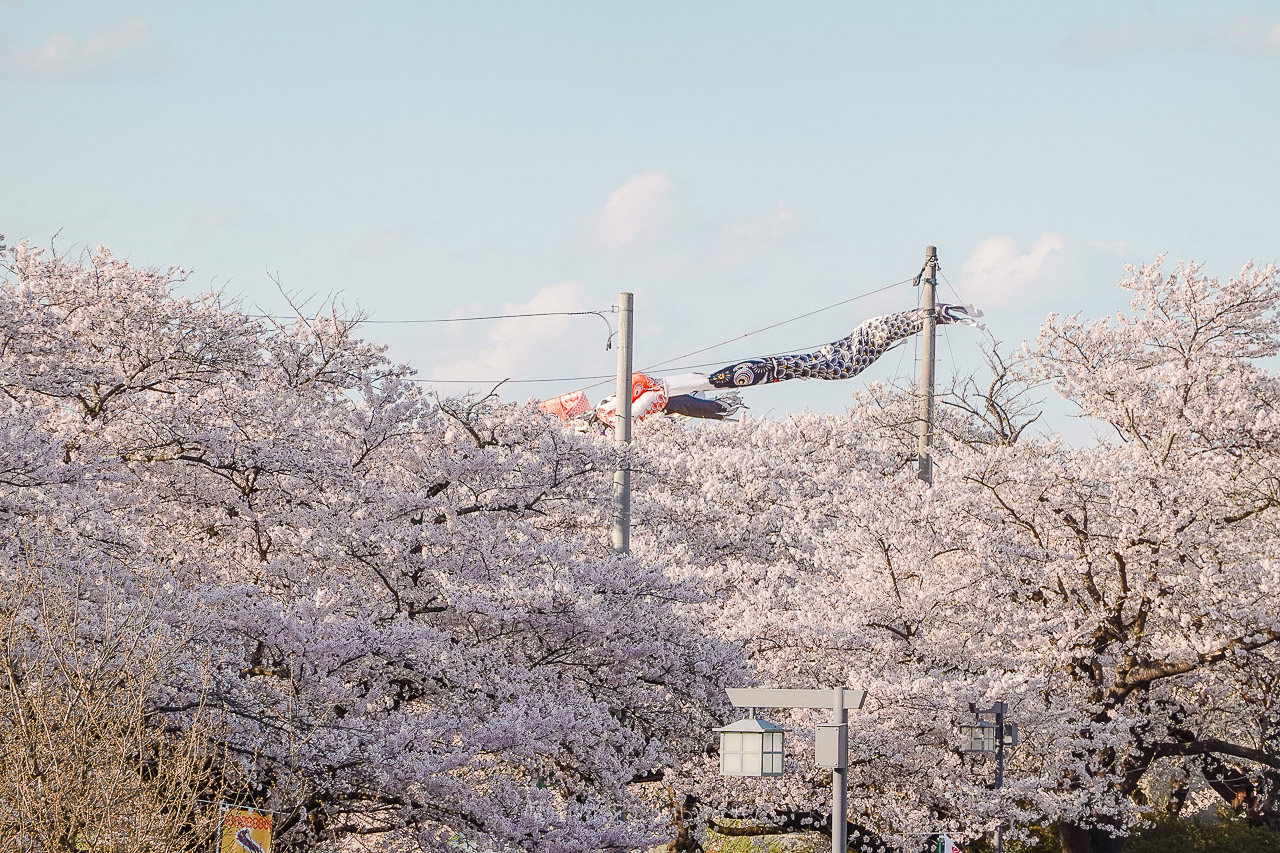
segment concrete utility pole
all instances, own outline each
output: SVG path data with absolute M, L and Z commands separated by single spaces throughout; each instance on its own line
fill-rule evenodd
M 632 340 L 633 324 L 633 294 L 629 292 L 619 293 L 619 339 L 616 386 L 616 411 L 615 442 L 620 445 L 630 444 L 631 439 L 633 348 Z M 628 553 L 630 534 L 630 477 L 629 462 L 620 462 L 614 478 L 612 525 L 612 546 L 615 553 Z
M 925 265 L 922 272 L 924 285 L 923 304 L 928 310 L 922 335 L 920 393 L 921 394 L 918 449 L 918 478 L 930 486 L 933 482 L 933 468 L 931 452 L 934 426 L 934 382 L 936 323 L 935 309 L 936 301 L 937 256 L 935 247 L 931 245 L 925 249 Z

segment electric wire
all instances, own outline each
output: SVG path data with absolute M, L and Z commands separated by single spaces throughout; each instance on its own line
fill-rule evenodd
M 669 359 L 651 364 L 640 371 L 646 372 L 670 363 L 720 347 L 797 321 L 891 289 L 906 283 L 912 279 L 904 279 L 832 304 L 737 336 L 708 346 L 697 349 Z
M 415 378 L 409 381 L 426 384 L 473 384 L 480 385 L 501 383 L 506 384 L 520 384 L 600 380 L 612 380 L 616 378 L 615 374 L 537 379 L 479 380 L 462 380 L 452 379 L 442 380 Z M 750 358 L 765 358 L 801 352 L 815 351 L 829 342 L 792 347 L 761 355 L 757 355 L 736 359 L 719 359 L 715 361 L 673 366 L 653 371 L 654 374 L 662 375 L 715 366 L 721 366 Z M 898 347 L 896 342 L 888 351 Z
M 915 383 L 918 387 L 920 381 L 922 368 L 921 352 L 919 348 L 913 348 L 913 370 L 912 375 Z M 925 288 L 920 288 L 918 284 L 923 275 L 924 269 L 923 266 L 921 272 L 915 277 L 917 298 L 917 309 L 923 306 Z
M 611 350 L 613 340 L 617 332 L 604 313 L 617 314 L 619 309 L 615 304 L 606 311 L 583 310 L 579 311 L 534 312 L 453 318 L 412 319 L 372 319 L 368 318 L 355 321 L 355 325 L 366 324 L 427 324 L 497 320 L 559 316 L 597 316 L 604 322 L 609 333 L 606 339 L 605 351 Z M 257 314 L 248 316 L 255 319 L 267 319 L 275 321 L 282 321 L 291 319 L 306 322 L 307 318 L 300 315 L 282 315 Z M 440 383 L 472 384 L 470 380 L 439 380 Z
M 609 309 L 602 311 L 571 311 L 537 312 L 476 316 L 470 317 L 419 319 L 375 319 L 367 318 L 356 321 L 357 324 L 427 324 L 524 318 L 558 316 L 574 316 L 593 315 L 603 317 L 605 313 L 616 314 L 618 309 L 612 305 Z M 273 319 L 278 320 L 305 319 L 298 315 L 252 314 L 247 316 L 256 319 Z
M 560 377 L 550 378 L 528 379 L 446 379 L 415 378 L 408 380 L 414 383 L 432 385 L 454 384 L 483 386 L 484 385 L 493 386 L 501 384 L 530 384 L 543 383 L 574 382 L 613 378 L 613 376 L 597 375 L 594 376 Z
M 886 356 L 895 350 L 899 350 L 899 355 L 891 373 L 890 385 L 895 385 L 904 377 L 903 368 L 905 360 L 906 354 L 909 348 L 902 346 L 907 343 L 907 339 L 894 342 L 886 351 L 884 355 Z
M 647 373 L 653 372 L 666 373 L 724 364 L 729 360 L 669 367 L 665 365 L 730 344 L 892 289 L 910 282 L 913 278 L 907 278 L 801 314 L 674 357 L 638 368 L 638 372 Z M 454 384 L 477 385 L 519 384 L 598 381 L 574 390 L 585 391 L 598 387 L 616 379 L 615 374 L 591 376 L 501 380 L 497 379 L 477 380 L 447 379 L 415 379 L 411 381 L 426 384 Z M 770 355 L 782 355 L 806 349 L 799 347 L 776 352 Z M 820 344 L 808 349 L 816 349 Z M 594 312 L 575 312 L 580 313 L 598 313 Z
M 894 369 L 893 374 L 894 379 L 896 380 L 900 379 L 903 375 L 902 371 L 903 363 L 905 359 L 906 349 L 903 349 L 900 353 L 898 361 Z M 896 344 L 890 349 L 898 348 Z
M 943 280 L 951 291 L 955 296 L 958 303 L 962 304 L 966 304 L 963 297 L 959 293 L 946 276 L 939 266 L 939 272 L 941 272 Z M 980 328 L 993 345 L 998 345 L 999 343 L 992 332 L 984 324 Z
M 941 275 L 943 280 L 952 293 L 955 297 L 958 304 L 965 304 L 963 299 L 955 288 L 947 278 L 940 264 L 935 261 L 934 268 L 937 273 Z M 955 365 L 956 359 L 952 348 L 947 325 L 937 327 L 941 332 L 941 336 L 948 347 L 948 351 L 950 356 L 950 364 Z M 923 291 L 921 297 L 923 299 Z
M 949 327 L 945 326 L 941 326 L 943 332 L 942 336 L 947 346 L 953 371 L 957 361 L 951 344 L 949 332 Z
M 913 280 L 908 278 L 859 294 L 849 298 L 778 322 L 680 355 L 639 368 L 639 372 L 644 373 L 655 372 L 659 367 L 733 343 L 744 339 L 815 315 L 892 289 Z M 602 377 L 602 381 L 577 389 L 579 391 L 587 391 L 606 384 L 615 377 Z M 788 349 L 773 354 L 778 355 L 796 352 L 798 349 Z M 710 364 L 723 364 L 727 362 L 719 360 Z M 685 368 L 669 368 L 666 372 Z M 710 366 L 706 364 L 697 366 Z
M 939 273 L 941 274 L 944 281 L 955 297 L 959 304 L 965 304 L 963 297 L 959 294 L 957 289 L 952 284 L 947 277 L 941 266 L 937 267 Z

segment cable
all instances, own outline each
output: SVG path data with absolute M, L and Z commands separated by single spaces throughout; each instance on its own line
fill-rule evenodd
M 611 375 L 599 375 L 595 376 L 588 376 L 566 377 L 539 379 L 495 379 L 473 380 L 451 379 L 431 379 L 415 378 L 408 381 L 421 384 L 458 384 L 475 385 L 522 384 L 557 382 L 572 382 L 615 378 Z
M 922 369 L 921 351 L 918 347 L 913 350 L 913 374 L 917 387 L 919 385 Z M 925 288 L 920 288 L 916 284 L 917 304 L 917 309 L 923 306 L 923 302 L 925 294 Z M 917 275 L 916 280 L 918 282 L 923 274 L 923 267 L 921 273 Z
M 963 305 L 966 304 L 964 300 L 942 270 L 941 266 L 938 266 L 937 268 L 947 286 L 955 296 L 958 303 Z
M 647 373 L 672 362 L 705 352 L 746 338 L 856 301 L 891 289 L 904 284 L 913 279 L 904 279 L 832 304 L 743 334 L 675 357 L 639 368 L 639 372 Z M 607 384 L 612 377 L 605 377 L 603 380 L 576 390 L 585 391 Z M 780 354 L 795 352 L 797 350 L 783 350 Z M 724 364 L 722 360 L 712 364 Z
M 592 315 L 600 317 L 606 324 L 609 334 L 606 340 L 606 352 L 611 349 L 613 339 L 617 333 L 603 311 L 587 311 L 539 312 L 452 318 L 422 319 L 365 319 L 356 321 L 356 324 L 427 324 L 541 317 L 556 316 L 579 316 Z M 256 319 L 284 320 L 291 319 L 306 319 L 297 315 L 275 315 L 259 314 L 246 316 Z M 617 314 L 618 306 L 611 306 L 607 313 Z M 439 380 L 443 382 L 467 382 L 463 380 Z
M 651 364 L 641 369 L 641 372 L 647 372 L 655 368 L 732 343 L 746 338 L 832 309 L 888 290 L 906 283 L 913 279 L 905 279 L 797 316 L 743 334 L 669 359 Z
M 957 290 L 946 277 L 945 272 L 942 275 L 944 281 L 955 296 L 958 303 L 965 304 L 963 297 L 959 294 Z M 992 332 L 985 325 L 981 325 L 981 330 L 991 342 L 994 345 L 998 345 L 999 343 Z M 940 266 L 938 271 L 942 272 Z
M 910 282 L 912 278 L 907 278 L 761 328 L 637 369 L 637 372 L 648 373 L 671 363 L 727 345 L 744 339 L 886 291 Z M 493 385 L 503 382 L 507 384 L 526 384 L 556 382 L 569 382 L 598 380 L 591 384 L 574 390 L 587 391 L 613 381 L 616 377 L 612 374 L 607 375 L 538 379 L 478 380 L 449 380 L 415 379 L 411 381 L 426 384 L 454 384 Z M 659 372 L 665 373 L 723 364 L 728 360 L 719 360 L 715 362 L 672 367 Z M 787 354 L 807 349 L 817 349 L 819 345 L 811 347 L 782 350 L 771 355 Z M 599 312 L 571 312 L 579 314 Z
M 927 258 L 925 262 L 922 266 L 920 271 L 913 277 L 913 287 L 919 287 L 925 271 L 929 265 L 929 261 Z M 936 257 L 934 261 L 935 265 L 935 269 L 937 270 Z
M 615 374 L 604 375 L 552 378 L 545 379 L 467 380 L 446 379 L 442 380 L 414 378 L 408 381 L 425 384 L 461 384 L 492 385 L 500 383 L 511 384 L 520 384 L 598 380 L 615 380 Z M 654 373 L 663 374 L 721 365 L 731 363 L 736 360 L 718 360 L 714 362 L 673 366 Z M 779 356 L 804 351 L 815 351 L 826 344 L 814 344 L 803 347 L 794 347 L 752 358 Z M 741 361 L 746 359 L 735 359 Z
M 904 358 L 905 360 L 906 349 L 903 349 L 900 354 L 898 362 L 894 369 L 893 376 L 895 380 L 902 376 L 902 369 Z M 896 343 L 893 348 L 897 348 Z
M 602 317 L 606 313 L 618 313 L 615 305 L 606 311 L 577 311 L 541 312 L 478 316 L 471 317 L 424 319 L 363 319 L 355 322 L 359 324 L 426 324 L 491 320 L 553 316 L 571 316 L 594 315 Z M 275 319 L 279 320 L 300 319 L 299 315 L 252 314 L 247 316 L 257 319 Z

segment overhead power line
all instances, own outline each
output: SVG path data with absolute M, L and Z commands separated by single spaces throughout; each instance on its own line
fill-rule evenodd
M 734 337 L 663 361 L 651 364 L 642 370 L 648 371 L 672 362 L 705 352 L 806 318 L 888 290 L 906 283 L 913 279 L 905 279 L 802 314 Z
M 640 368 L 640 372 L 659 372 L 666 373 L 719 365 L 726 362 L 722 360 L 714 362 L 666 367 L 673 362 L 682 360 L 821 313 L 881 293 L 910 282 L 913 278 L 907 278 L 801 314 L 665 360 Z M 522 379 L 416 379 L 412 381 L 427 384 L 456 384 L 490 386 L 500 384 L 525 384 L 567 382 L 595 382 L 576 390 L 588 390 L 616 379 L 613 374 L 590 376 Z M 807 347 L 798 347 L 777 352 L 771 355 L 779 355 L 818 348 L 820 344 Z
M 355 321 L 360 324 L 426 324 L 460 322 L 558 316 L 573 316 L 594 315 L 603 318 L 606 313 L 617 314 L 617 307 L 612 305 L 609 309 L 601 311 L 572 311 L 536 312 L 475 316 L 467 317 L 419 319 L 376 319 L 368 318 Z M 255 314 L 247 316 L 257 319 L 289 320 L 294 319 L 308 319 L 297 315 Z
M 955 297 L 958 303 L 964 304 L 963 298 L 955 287 L 949 280 L 941 266 L 938 266 L 937 269 L 944 281 Z
M 600 374 L 602 375 L 552 378 L 491 380 L 434 379 L 416 378 L 410 381 L 426 384 L 465 384 L 488 385 L 500 382 L 504 384 L 520 384 L 601 380 L 617 378 L 612 374 Z M 652 372 L 662 374 L 722 365 L 736 360 L 722 359 L 716 361 L 667 367 Z M 824 344 L 813 344 L 806 346 L 798 346 L 767 354 L 763 357 L 768 357 L 818 349 Z M 735 359 L 740 361 L 745 359 Z
M 573 311 L 551 312 L 538 312 L 492 315 L 470 317 L 427 319 L 400 319 L 396 320 L 382 319 L 369 319 L 360 322 L 372 324 L 421 324 L 459 322 L 556 316 L 574 316 L 595 315 L 604 319 L 604 313 L 617 313 L 616 307 L 612 307 L 606 311 Z
M 586 381 L 615 378 L 609 375 L 527 379 L 441 379 L 415 378 L 409 381 L 422 384 L 461 384 L 466 385 L 489 386 L 500 384 L 521 384 Z
M 373 319 L 369 318 L 358 320 L 355 324 L 431 324 L 545 317 L 560 316 L 583 316 L 594 315 L 604 321 L 609 332 L 606 342 L 605 351 L 611 350 L 612 340 L 616 333 L 605 314 L 616 314 L 618 310 L 617 306 L 612 306 L 606 311 L 585 310 L 581 311 L 532 312 L 520 313 L 476 316 L 468 317 L 417 319 L 412 318 L 400 319 Z M 255 319 L 266 319 L 279 321 L 308 319 L 297 315 L 254 314 L 249 316 Z M 450 382 L 467 383 L 469 380 L 441 380 L 441 382 Z
M 965 304 L 965 300 L 955 287 L 949 280 L 939 265 L 938 270 L 947 286 L 955 296 L 958 304 Z M 984 325 L 980 328 L 994 346 L 999 343 L 994 336 L 995 335 Z

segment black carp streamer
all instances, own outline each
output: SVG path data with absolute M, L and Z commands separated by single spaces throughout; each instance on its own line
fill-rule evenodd
M 829 344 L 814 352 L 752 359 L 735 363 L 712 373 L 707 378 L 712 388 L 745 387 L 794 379 L 842 380 L 858 375 L 883 355 L 893 343 L 921 332 L 930 309 L 920 308 L 871 318 L 860 324 L 850 335 Z M 977 326 L 976 318 L 982 314 L 971 306 L 937 304 L 936 317 L 939 324 L 964 323 Z

